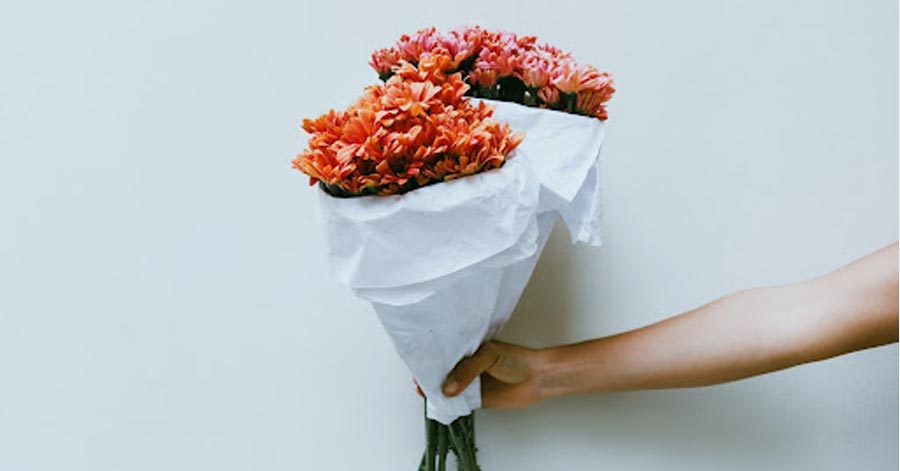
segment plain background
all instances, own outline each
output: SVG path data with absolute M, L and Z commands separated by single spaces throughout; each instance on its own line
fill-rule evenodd
M 322 234 L 313 219 L 313 189 L 288 163 L 306 142 L 299 121 L 348 104 L 377 78 L 366 64 L 369 52 L 421 27 L 475 24 L 537 35 L 618 77 L 604 152 L 605 245 L 601 248 L 571 247 L 558 226 L 503 339 L 537 347 L 616 333 L 664 318 L 742 288 L 796 281 L 821 274 L 898 239 L 898 4 L 891 1 L 776 1 L 420 2 L 90 2 L 5 2 L 0 9 L 0 450 L 0 469 L 12 471 L 233 470 L 413 470 L 422 447 L 421 405 L 407 372 L 369 308 L 329 278 Z M 480 457 L 485 471 L 568 469 L 653 470 L 892 470 L 898 467 L 898 349 L 890 346 L 719 387 L 565 398 L 516 412 L 484 411 L 478 414 Z

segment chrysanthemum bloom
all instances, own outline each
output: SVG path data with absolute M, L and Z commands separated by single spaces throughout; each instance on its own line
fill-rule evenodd
M 538 44 L 535 36 L 519 36 L 510 32 L 484 30 L 476 27 L 455 30 L 443 35 L 431 28 L 421 30 L 412 35 L 403 35 L 394 47 L 375 51 L 370 64 L 384 81 L 398 69 L 401 60 L 415 65 L 426 58 L 445 56 L 442 72 L 462 72 L 464 78 L 472 86 L 467 93 L 471 96 L 513 102 L 592 116 L 606 120 L 606 113 L 602 104 L 608 100 L 614 90 L 611 76 L 591 66 L 577 63 L 569 53 L 549 44 Z
M 587 115 L 596 117 L 602 120 L 608 119 L 607 112 L 604 105 L 612 97 L 612 86 L 607 89 L 599 90 L 584 90 L 577 93 L 576 100 L 576 106 L 579 111 Z
M 543 44 L 536 47 L 535 51 L 540 53 L 550 58 L 554 62 L 558 62 L 572 60 L 571 53 L 563 51 L 555 46 L 548 44 Z
M 520 62 L 520 66 L 516 74 L 528 88 L 535 89 L 539 89 L 547 85 L 550 79 L 551 65 L 550 61 L 541 55 L 534 53 L 527 53 Z
M 471 72 L 470 76 L 470 80 L 482 88 L 490 88 L 495 86 L 499 77 L 499 73 L 497 70 L 489 69 L 476 69 Z
M 493 109 L 484 103 L 473 104 L 463 97 L 469 87 L 458 73 L 447 75 L 442 72 L 451 59 L 447 56 L 422 54 L 417 68 L 406 61 L 396 68 L 395 75 L 384 84 L 368 87 L 362 97 L 345 111 L 330 111 L 315 120 L 304 120 L 303 127 L 311 135 L 308 148 L 294 159 L 293 166 L 310 176 L 310 183 L 322 182 L 327 191 L 338 196 L 400 193 L 441 181 L 449 180 L 500 167 L 507 156 L 522 140 L 522 134 L 513 134 L 508 126 L 491 119 Z
M 520 58 L 515 52 L 515 50 L 510 48 L 499 48 L 494 50 L 487 49 L 483 49 L 479 55 L 475 63 L 476 70 L 480 69 L 495 70 L 502 77 L 513 76 L 519 64 Z
M 373 52 L 369 64 L 379 75 L 383 80 L 387 80 L 393 72 L 392 68 L 398 64 L 399 64 L 401 55 L 397 49 L 393 48 L 383 48 Z
M 454 71 L 459 70 L 461 68 L 466 69 L 471 68 L 471 65 L 464 65 L 465 62 L 474 60 L 481 48 L 482 38 L 484 31 L 477 27 L 468 29 L 451 31 L 450 34 L 442 39 L 442 48 L 452 60 L 452 66 Z
M 573 62 L 560 62 L 553 68 L 551 81 L 552 85 L 558 89 L 560 93 L 567 94 L 573 94 L 578 91 L 580 84 L 582 68 Z
M 593 68 L 590 68 L 581 75 L 576 96 L 576 108 L 578 112 L 604 120 L 607 119 L 607 114 L 604 104 L 610 100 L 615 90 L 613 86 L 613 79 L 608 73 L 600 72 Z
M 538 92 L 538 97 L 541 102 L 551 108 L 556 108 L 560 100 L 560 95 L 558 89 L 554 87 L 550 86 L 546 86 L 541 88 Z
M 436 47 L 442 45 L 442 39 L 433 26 L 416 32 L 412 35 L 402 35 L 395 48 L 401 53 L 401 59 L 415 64 L 424 53 L 429 53 Z

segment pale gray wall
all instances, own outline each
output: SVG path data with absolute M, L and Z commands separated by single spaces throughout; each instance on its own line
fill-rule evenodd
M 504 339 L 538 346 L 591 338 L 643 325 L 744 287 L 787 282 L 819 274 L 898 238 L 897 2 L 888 1 L 687 1 L 415 2 L 89 2 L 9 2 L 0 7 L 0 435 L 0 470 L 413 470 L 421 449 L 421 405 L 408 375 L 368 307 L 330 279 L 325 267 L 323 238 L 312 220 L 313 193 L 288 162 L 304 143 L 299 120 L 348 103 L 377 78 L 365 65 L 370 51 L 426 24 L 446 28 L 472 23 L 535 34 L 618 76 L 605 150 L 606 244 L 601 249 L 569 248 L 562 230 L 555 233 Z M 653 470 L 894 470 L 898 464 L 898 350 L 892 346 L 721 387 L 563 399 L 518 412 L 481 412 L 477 421 L 484 471 L 566 469 Z

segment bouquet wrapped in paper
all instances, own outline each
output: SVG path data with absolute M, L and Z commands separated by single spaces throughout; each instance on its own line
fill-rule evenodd
M 318 198 L 328 243 L 328 261 L 336 278 L 370 303 L 425 395 L 427 444 L 420 469 L 443 469 L 449 450 L 455 454 L 460 469 L 477 470 L 472 412 L 482 405 L 478 380 L 452 399 L 441 394 L 442 381 L 455 364 L 497 334 L 510 317 L 530 277 L 555 221 L 563 220 L 574 242 L 600 245 L 600 151 L 604 134 L 605 102 L 612 93 L 611 78 L 579 66 L 566 55 L 548 46 L 534 46 L 534 40 L 472 28 L 437 37 L 433 29 L 403 37 L 394 50 L 375 51 L 373 62 L 386 84 L 368 87 L 363 98 L 348 109 L 303 122 L 311 136 L 309 147 L 293 164 L 319 184 Z M 499 60 L 511 73 L 497 72 L 492 84 L 483 79 Z M 583 99 L 580 93 L 604 94 L 604 98 Z M 537 63 L 541 59 L 547 64 L 529 68 L 525 62 Z M 385 67 L 386 57 L 397 60 Z

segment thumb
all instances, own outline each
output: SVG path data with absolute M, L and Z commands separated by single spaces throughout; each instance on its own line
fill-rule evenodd
M 490 341 L 481 345 L 477 351 L 472 355 L 460 361 L 448 375 L 442 388 L 445 395 L 452 397 L 457 395 L 468 387 L 474 379 L 484 372 L 488 370 L 500 360 L 500 349 Z

